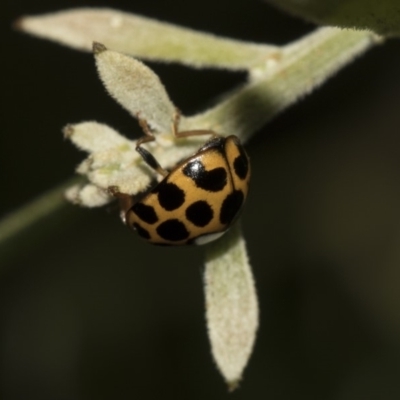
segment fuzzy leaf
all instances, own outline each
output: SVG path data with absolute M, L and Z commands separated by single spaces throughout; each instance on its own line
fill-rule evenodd
M 101 151 L 106 151 L 112 148 L 129 145 L 131 142 L 121 135 L 112 128 L 104 124 L 93 121 L 89 121 L 74 125 L 70 124 L 65 127 L 63 131 L 65 137 L 73 142 L 77 147 L 90 153 Z
M 111 96 L 135 117 L 139 115 L 143 119 L 156 131 L 161 132 L 169 132 L 172 126 L 176 108 L 170 100 L 165 88 L 156 74 L 141 62 L 123 54 L 113 51 L 107 50 L 102 44 L 96 43 L 93 46 L 98 72 L 103 83 Z
M 247 364 L 252 351 L 258 326 L 258 305 L 253 277 L 246 251 L 245 243 L 240 231 L 238 223 L 219 240 L 207 246 L 205 273 L 206 316 L 209 336 L 213 356 L 219 369 L 231 390 L 235 389 L 241 379 L 243 371 Z
M 141 158 L 135 149 L 136 145 L 135 141 L 131 141 L 122 136 L 116 131 L 106 125 L 95 122 L 84 122 L 75 125 L 71 124 L 64 129 L 64 135 L 78 147 L 90 153 L 89 157 L 80 164 L 77 169 L 78 173 L 85 176 L 93 185 L 77 186 L 67 194 L 67 198 L 75 203 L 90 207 L 102 206 L 113 199 L 107 193 L 108 187 L 117 186 L 121 192 L 132 195 L 145 190 L 149 185 L 154 175 L 152 171 L 144 165 Z M 92 186 L 98 187 L 96 191 Z M 79 193 L 80 187 L 83 193 Z
M 130 54 L 143 59 L 184 63 L 196 67 L 213 67 L 231 69 L 246 69 L 254 64 L 263 63 L 276 53 L 276 47 L 252 43 L 224 38 L 144 17 L 111 9 L 81 8 L 42 15 L 22 17 L 16 24 L 19 29 L 36 36 L 52 40 L 77 49 L 90 51 L 93 41 L 103 43 L 111 49 L 121 52 Z
M 379 34 L 386 36 L 400 36 L 400 2 L 396 0 L 322 0 L 264 0 L 286 11 L 322 25 L 327 25 L 359 29 L 369 29 Z
M 86 207 L 100 207 L 105 205 L 109 203 L 113 198 L 105 191 L 96 186 L 89 183 L 85 185 L 79 184 L 70 187 L 66 190 L 65 195 L 67 200 L 74 204 L 80 205 L 84 205 Z

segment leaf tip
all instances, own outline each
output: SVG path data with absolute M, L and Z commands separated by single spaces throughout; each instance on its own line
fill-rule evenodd
M 72 124 L 67 124 L 62 130 L 63 135 L 65 139 L 69 139 L 74 133 L 74 128 Z
M 97 55 L 107 50 L 106 46 L 98 42 L 93 42 L 92 48 L 94 55 Z
M 228 390 L 230 393 L 234 391 L 239 387 L 240 379 L 236 379 L 236 380 L 229 381 L 227 382 Z
M 23 30 L 24 17 L 19 17 L 19 18 L 13 21 L 11 25 L 13 30 L 19 31 L 23 31 L 24 29 Z

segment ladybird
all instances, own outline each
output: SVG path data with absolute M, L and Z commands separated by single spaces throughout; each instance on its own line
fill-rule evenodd
M 141 145 L 155 139 L 145 121 L 138 119 L 145 133 L 144 137 L 138 140 L 136 149 L 147 164 L 159 173 L 164 176 L 162 180 L 126 209 L 125 216 L 126 224 L 151 243 L 159 245 L 202 245 L 217 239 L 225 233 L 236 218 L 247 197 L 251 172 L 249 158 L 237 137 L 233 135 L 225 137 L 221 136 L 210 130 L 198 130 L 178 132 L 178 116 L 174 124 L 173 130 L 176 137 L 187 137 L 197 135 L 208 135 L 212 136 L 195 154 L 179 163 L 169 172 L 163 169 L 151 153 Z

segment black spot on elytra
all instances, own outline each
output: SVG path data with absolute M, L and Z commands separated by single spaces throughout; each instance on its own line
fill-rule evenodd
M 220 213 L 220 222 L 223 224 L 227 224 L 231 223 L 240 209 L 244 201 L 244 197 L 243 193 L 239 190 L 235 190 L 227 196 L 223 202 Z
M 195 160 L 188 163 L 183 169 L 183 173 L 194 181 L 197 187 L 198 187 L 211 192 L 216 192 L 220 191 L 224 188 L 227 183 L 227 173 L 225 169 L 221 167 L 216 168 L 209 171 L 206 171 L 203 164 L 199 160 Z
M 240 152 L 239 156 L 236 157 L 233 164 L 234 170 L 237 176 L 241 179 L 245 179 L 248 173 L 249 169 L 249 162 L 244 150 L 242 146 L 238 146 L 239 152 Z
M 203 200 L 199 200 L 190 205 L 186 210 L 186 215 L 187 219 L 195 225 L 199 227 L 203 227 L 207 225 L 211 221 L 213 217 L 213 211 L 211 207 L 207 202 Z
M 170 211 L 174 210 L 180 207 L 184 203 L 185 197 L 184 191 L 177 186 L 173 183 L 169 183 L 163 180 L 153 191 L 154 193 L 158 193 L 158 197 L 159 203 L 165 210 Z
M 146 239 L 150 239 L 150 235 L 149 232 L 138 224 L 137 223 L 133 223 L 133 227 L 137 232 L 140 236 Z
M 147 223 L 152 224 L 157 223 L 158 219 L 157 215 L 153 207 L 139 202 L 139 203 L 134 204 L 131 209 L 140 219 Z
M 169 219 L 158 226 L 156 230 L 160 237 L 166 240 L 173 241 L 180 241 L 185 239 L 189 237 L 189 233 L 185 226 L 182 222 L 177 219 Z

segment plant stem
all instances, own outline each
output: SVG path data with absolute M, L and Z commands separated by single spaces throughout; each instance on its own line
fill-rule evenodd
M 0 222 L 0 247 L 2 246 L 8 241 L 21 233 L 35 223 L 55 212 L 59 210 L 69 203 L 64 199 L 64 191 L 70 186 L 78 182 L 78 178 L 74 177 L 60 185 L 47 192 L 16 210 L 5 216 Z

